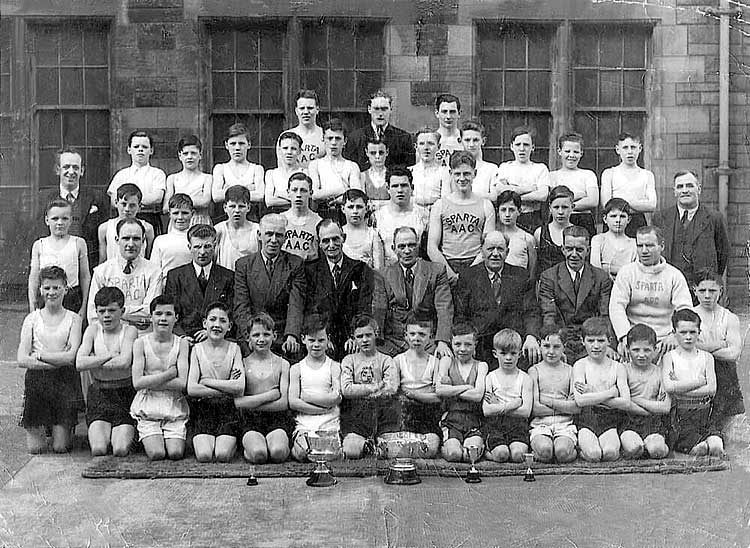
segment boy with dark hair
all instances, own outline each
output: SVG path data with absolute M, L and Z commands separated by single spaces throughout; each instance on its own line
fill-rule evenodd
M 168 272 L 191 261 L 191 254 L 189 248 L 187 234 L 190 227 L 194 209 L 192 199 L 186 194 L 178 193 L 171 197 L 168 204 L 170 220 L 168 232 L 159 236 L 155 239 L 150 260 L 161 270 L 165 279 Z
M 127 218 L 132 219 L 136 218 L 141 208 L 142 192 L 135 184 L 126 183 L 117 188 L 115 206 L 119 215 L 99 225 L 98 229 L 99 251 L 99 264 L 119 255 L 119 249 L 117 241 L 116 225 L 123 219 Z M 145 240 L 141 249 L 141 257 L 149 256 L 155 237 L 154 227 L 146 221 L 139 219 L 145 228 Z

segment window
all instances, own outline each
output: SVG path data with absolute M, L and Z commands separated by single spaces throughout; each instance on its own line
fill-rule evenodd
M 302 24 L 300 84 L 304 88 L 317 90 L 321 103 L 321 122 L 329 117 L 338 117 L 344 120 L 350 131 L 370 123 L 367 109 L 370 95 L 381 87 L 383 79 L 383 24 L 378 22 L 326 21 L 321 25 L 319 21 L 307 21 Z
M 69 23 L 58 25 L 38 25 L 33 28 L 33 55 L 34 109 L 38 130 L 38 176 L 41 187 L 54 185 L 55 152 L 63 146 L 73 146 L 79 149 L 84 157 L 86 169 L 86 178 L 91 184 L 105 186 L 110 177 L 109 84 L 109 60 L 108 29 L 106 25 Z
M 598 175 L 606 168 L 619 163 L 613 150 L 618 134 L 625 131 L 642 137 L 647 118 L 646 101 L 647 68 L 649 57 L 649 28 L 614 26 L 574 26 L 573 94 L 575 107 L 574 128 L 584 136 L 587 153 L 582 159 L 581 166 L 594 170 Z
M 13 20 L 4 17 L 0 22 L 0 187 L 16 186 L 13 167 L 12 108 L 12 65 L 14 57 L 13 46 Z
M 276 165 L 275 141 L 285 125 L 284 118 L 285 109 L 283 88 L 285 35 L 283 26 L 253 26 L 230 28 L 223 25 L 211 29 L 211 76 L 212 96 L 213 164 L 227 162 L 229 158 L 224 143 L 229 127 L 238 122 L 246 125 L 251 135 L 250 160 L 268 167 Z
M 552 74 L 552 47 L 555 28 L 548 26 L 506 24 L 500 25 L 480 25 L 478 29 L 479 43 L 479 56 L 480 116 L 486 128 L 487 140 L 484 149 L 484 159 L 496 163 L 514 159 L 509 147 L 512 128 L 527 124 L 536 130 L 535 147 L 531 160 L 547 163 L 549 159 L 549 137 L 552 123 L 551 104 Z

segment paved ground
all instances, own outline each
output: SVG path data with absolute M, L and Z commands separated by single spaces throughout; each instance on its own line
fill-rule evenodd
M 29 459 L 23 448 L 23 431 L 14 425 L 21 401 L 22 372 L 7 361 L 0 363 L 0 547 L 194 547 L 198 546 L 449 547 L 499 546 L 600 547 L 750 547 L 750 443 L 749 428 L 740 429 L 731 444 L 732 470 L 691 475 L 554 476 L 540 477 L 531 485 L 518 478 L 486 478 L 482 484 L 470 486 L 459 479 L 424 478 L 421 485 L 413 487 L 385 486 L 380 479 L 343 479 L 333 488 L 317 490 L 305 487 L 303 479 L 267 479 L 255 487 L 247 487 L 242 480 L 84 480 L 79 475 L 89 458 L 82 449 L 65 456 L 45 455 Z M 23 314 L 0 308 L 0 358 L 7 360 L 15 353 L 13 335 Z M 741 376 L 745 394 L 749 395 L 750 350 L 745 351 L 742 361 Z

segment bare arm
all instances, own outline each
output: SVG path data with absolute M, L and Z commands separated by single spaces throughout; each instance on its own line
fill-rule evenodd
M 115 369 L 129 369 L 132 367 L 133 353 L 133 346 L 138 335 L 137 329 L 135 327 L 128 325 L 123 325 L 122 328 L 126 331 L 120 348 L 120 352 L 112 357 L 110 359 L 103 367 L 108 370 Z
M 373 234 L 374 232 L 372 251 L 373 251 L 373 268 L 376 270 L 382 269 L 385 264 L 385 257 L 384 246 L 379 234 L 376 230 L 373 229 Z
M 577 362 L 574 366 L 573 370 L 574 392 L 575 401 L 578 407 L 584 407 L 597 405 L 610 399 L 618 396 L 618 390 L 616 385 L 606 390 L 595 392 L 591 391 L 587 392 L 583 392 L 582 386 L 586 386 L 585 367 L 583 363 Z
M 253 187 L 250 191 L 251 197 L 251 201 L 263 203 L 265 195 L 264 172 L 263 166 L 254 163 L 253 171 L 254 169 L 253 178 Z
M 162 214 L 169 214 L 169 208 L 168 203 L 171 198 L 174 194 L 174 181 L 176 174 L 170 174 L 166 180 L 166 189 L 164 195 L 162 206 Z M 195 206 L 195 202 L 193 205 Z
M 107 252 L 106 231 L 107 226 L 106 221 L 104 223 L 100 224 L 97 230 L 98 236 L 98 243 L 99 247 L 98 251 L 99 255 L 99 264 L 104 263 L 107 259 Z
M 535 417 L 549 416 L 554 414 L 554 409 L 541 402 L 540 398 L 539 379 L 539 374 L 536 366 L 532 366 L 529 370 L 528 373 L 532 381 L 532 396 L 533 400 L 532 407 L 532 415 Z
M 635 210 L 641 212 L 652 212 L 656 210 L 657 204 L 657 196 L 655 188 L 655 182 L 653 173 L 647 170 L 647 177 L 644 191 L 644 195 L 641 199 L 633 200 L 630 206 Z
M 194 348 L 191 354 L 188 374 L 187 387 L 187 392 L 188 396 L 205 398 L 218 397 L 222 395 L 221 391 L 204 385 L 200 383 L 201 372 L 200 369 L 200 361 L 198 357 L 198 353 Z
M 664 415 L 669 413 L 671 409 L 671 399 L 669 395 L 662 391 L 657 399 L 655 400 L 635 396 L 631 397 L 631 403 L 640 408 L 641 408 L 650 414 Z
M 290 409 L 301 413 L 314 415 L 323 414 L 329 411 L 327 407 L 308 402 L 301 397 L 300 388 L 300 379 L 299 364 L 293 364 L 290 369 L 290 380 L 288 396 L 289 404 Z
M 28 315 L 23 321 L 17 353 L 17 358 L 18 366 L 22 368 L 36 370 L 49 370 L 57 368 L 40 360 L 32 356 L 32 344 L 33 332 L 31 315 Z
M 600 195 L 600 205 L 603 209 L 606 204 L 612 197 L 612 168 L 608 168 L 602 173 Z
M 742 348 L 742 340 L 740 328 L 740 323 L 738 317 L 732 313 L 728 313 L 728 318 L 727 335 L 722 347 L 717 349 L 712 352 L 714 358 L 730 361 L 734 361 L 739 358 Z
M 85 317 L 87 306 L 88 296 L 91 280 L 91 276 L 89 268 L 88 251 L 86 241 L 82 238 L 77 239 L 78 264 L 79 276 L 79 284 L 82 296 L 82 303 L 78 313 L 81 318 Z
M 290 367 L 288 362 L 285 359 L 282 363 L 282 368 L 280 377 L 279 396 L 277 399 L 258 406 L 259 410 L 271 412 L 279 412 L 287 410 L 289 408 L 288 401 L 288 395 L 290 380 Z
M 585 179 L 585 195 L 574 202 L 574 211 L 587 211 L 596 208 L 599 202 L 599 191 L 595 173 L 587 173 Z
M 537 247 L 533 236 L 529 235 L 526 239 L 526 243 L 528 258 L 528 262 L 527 269 L 530 278 L 534 277 L 536 272 L 537 258 Z
M 527 375 L 523 377 L 522 392 L 522 402 L 521 406 L 509 412 L 508 415 L 517 417 L 528 418 L 531 414 L 533 403 L 533 389 L 532 382 L 529 376 Z
M 28 296 L 29 312 L 33 312 L 36 307 L 37 292 L 38 292 L 40 284 L 39 271 L 40 273 L 40 261 L 39 257 L 40 253 L 40 240 L 36 240 L 32 245 L 30 267 L 28 282 Z
M 218 164 L 213 167 L 211 193 L 213 201 L 218 204 L 222 204 L 225 200 L 225 190 L 226 192 L 224 176 L 224 164 Z
M 549 170 L 545 165 L 533 187 L 533 191 L 526 193 L 522 196 L 522 201 L 527 202 L 531 201 L 538 202 L 542 202 L 546 201 L 549 192 L 550 182 Z
M 703 378 L 682 381 L 677 377 L 675 373 L 671 355 L 668 353 L 664 355 L 662 365 L 662 384 L 667 394 L 688 394 L 695 390 L 707 386 L 707 379 Z
M 442 240 L 441 200 L 438 200 L 433 206 L 430 213 L 428 228 L 427 251 L 430 260 L 434 262 L 445 266 L 449 280 L 455 280 L 458 276 L 451 268 L 439 248 Z
M 618 409 L 626 412 L 630 407 L 630 391 L 627 379 L 627 374 L 624 365 L 618 362 L 617 367 L 617 376 L 616 383 L 618 394 L 616 397 L 612 398 L 606 402 L 606 406 L 612 409 Z
M 166 186 L 166 176 L 163 171 L 157 169 L 151 171 L 157 173 L 154 177 L 154 184 L 149 186 L 149 188 L 143 193 L 142 202 L 142 206 L 161 206 L 162 204 Z
M 477 376 L 474 387 L 466 391 L 459 395 L 459 398 L 465 400 L 479 403 L 483 400 L 485 392 L 485 383 L 488 370 L 488 365 L 484 362 L 477 362 Z
M 143 339 L 137 339 L 133 348 L 133 365 L 131 374 L 132 378 L 133 386 L 136 390 L 155 388 L 160 387 L 161 384 L 171 379 L 176 378 L 178 373 L 176 367 L 171 367 L 166 370 L 156 374 L 148 375 L 144 375 L 145 361 Z
M 307 403 L 322 407 L 323 409 L 328 410 L 332 407 L 339 404 L 341 400 L 340 378 L 341 372 L 340 365 L 336 362 L 332 362 L 331 369 L 331 390 L 322 394 L 311 394 L 302 390 L 299 397 Z
M 483 229 L 483 235 L 488 233 L 496 230 L 496 213 L 491 201 L 488 199 L 483 201 L 483 206 L 485 217 L 485 221 Z
M 74 367 L 75 363 L 76 355 L 81 343 L 81 334 L 82 320 L 77 314 L 73 318 L 68 340 L 68 344 L 65 350 L 52 352 L 46 351 L 37 351 L 37 356 L 39 360 L 57 368 L 66 367 Z
M 212 175 L 204 173 L 203 181 L 202 192 L 200 196 L 194 200 L 194 206 L 196 207 L 205 208 L 211 205 L 212 198 L 211 194 L 212 190 Z
M 456 397 L 473 388 L 471 385 L 453 385 L 450 380 L 449 373 L 449 369 L 453 358 L 446 356 L 440 359 L 437 378 L 435 380 L 435 386 L 436 394 L 441 398 L 447 398 Z
M 264 193 L 266 206 L 271 207 L 283 207 L 290 204 L 290 200 L 276 195 L 276 191 L 273 174 L 273 170 L 268 170 L 265 175 L 265 186 Z
M 76 360 L 76 369 L 80 371 L 99 368 L 109 361 L 114 357 L 110 354 L 97 356 L 92 354 L 94 340 L 97 330 L 96 325 L 89 325 L 86 329 L 82 338 L 82 341 L 77 353 Z
M 183 393 L 186 391 L 188 372 L 189 366 L 188 362 L 189 348 L 189 344 L 185 338 L 179 338 L 179 347 L 177 363 L 177 376 L 163 384 L 161 389 L 177 391 Z

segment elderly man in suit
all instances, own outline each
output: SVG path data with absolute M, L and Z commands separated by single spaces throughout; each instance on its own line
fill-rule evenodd
M 450 348 L 451 330 L 454 313 L 453 303 L 445 266 L 440 264 L 427 262 L 418 257 L 419 243 L 416 231 L 410 227 L 399 227 L 394 232 L 394 241 L 393 248 L 399 261 L 395 264 L 384 268 L 376 275 L 375 290 L 373 300 L 373 314 L 378 324 L 382 343 L 379 347 L 380 351 L 392 356 L 405 351 L 408 347 L 404 339 L 405 324 L 409 318 L 428 319 L 433 322 L 436 342 L 434 348 L 436 357 L 453 355 Z
M 247 341 L 250 318 L 260 312 L 266 312 L 273 318 L 278 336 L 272 348 L 295 358 L 300 349 L 299 339 L 302 326 L 306 286 L 303 259 L 281 250 L 285 241 L 287 219 L 279 214 L 267 214 L 260 220 L 259 231 L 260 251 L 241 258 L 235 264 L 234 301 L 234 312 L 239 338 Z
M 305 269 L 308 290 L 306 296 L 305 315 L 318 314 L 326 326 L 332 347 L 331 357 L 340 362 L 346 354 L 356 350 L 350 327 L 355 316 L 362 313 L 371 314 L 374 277 L 374 271 L 364 263 L 353 259 L 344 254 L 343 247 L 346 235 L 334 221 L 327 219 L 318 223 L 317 230 L 320 251 L 318 259 L 306 264 Z
M 504 263 L 508 250 L 508 241 L 506 236 L 497 230 L 483 235 L 481 252 L 483 258 L 482 262 L 469 268 L 460 275 L 454 291 L 454 300 L 456 312 L 456 322 L 467 322 L 473 324 L 478 331 L 476 358 L 487 362 L 491 370 L 497 368 L 497 361 L 493 356 L 492 338 L 500 329 L 511 328 L 520 333 L 524 341 L 522 349 L 523 356 L 518 366 L 525 370 L 540 359 L 540 349 L 537 337 L 540 329 L 540 316 L 533 283 L 529 281 L 528 274 L 525 269 Z
M 199 224 L 191 227 L 187 235 L 189 249 L 192 256 L 192 262 L 168 271 L 164 293 L 172 298 L 177 305 L 178 319 L 174 332 L 179 335 L 186 336 L 192 344 L 206 340 L 207 333 L 202 324 L 206 306 L 219 300 L 231 309 L 233 304 L 234 284 L 234 272 L 213 262 L 216 239 L 216 231 L 211 225 Z
M 608 274 L 602 270 L 591 265 L 588 260 L 590 251 L 590 237 L 587 229 L 577 226 L 569 226 L 563 232 L 563 253 L 566 260 L 546 270 L 540 275 L 539 297 L 543 326 L 565 328 L 564 337 L 565 351 L 568 363 L 572 364 L 586 354 L 581 337 L 581 327 L 584 321 L 595 316 L 607 317 L 612 283 Z
M 726 270 L 730 248 L 726 226 L 722 214 L 700 203 L 701 185 L 696 174 L 691 171 L 679 171 L 675 174 L 673 188 L 677 201 L 676 205 L 654 213 L 652 224 L 661 228 L 664 235 L 664 258 L 683 273 L 692 292 L 697 281 L 696 274 L 704 269 L 709 269 L 717 274 L 722 275 Z M 698 302 L 693 298 L 694 303 Z

